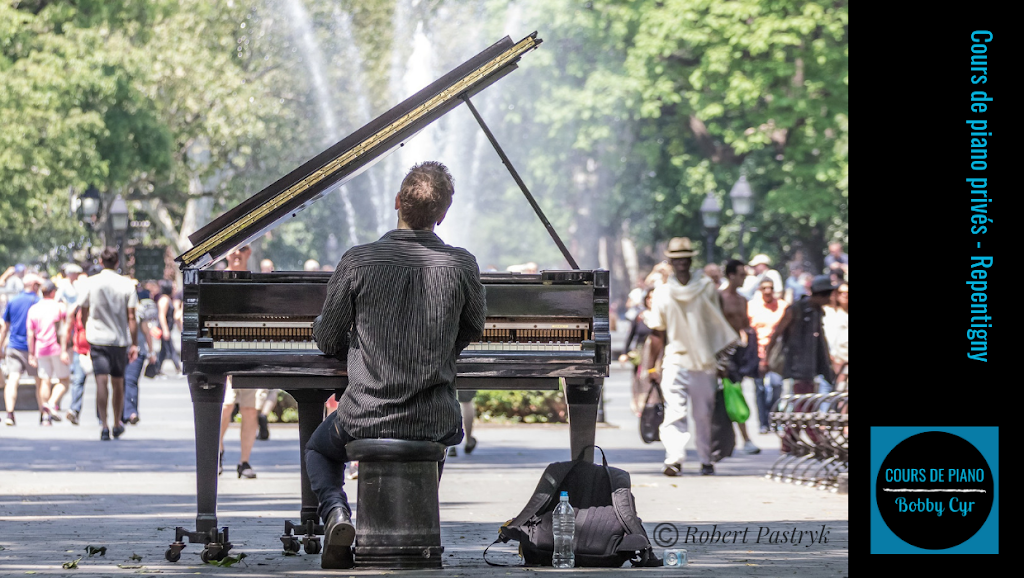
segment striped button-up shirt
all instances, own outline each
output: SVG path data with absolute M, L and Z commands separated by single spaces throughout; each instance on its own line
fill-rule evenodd
M 313 325 L 313 337 L 323 353 L 339 357 L 347 353 L 348 386 L 338 405 L 339 424 L 354 438 L 385 438 L 438 441 L 452 446 L 463 439 L 461 412 L 455 389 L 456 359 L 461 350 L 481 337 L 486 315 L 485 294 L 475 257 L 464 249 L 446 245 L 431 231 L 399 229 L 391 231 L 376 242 L 355 247 L 344 254 L 331 280 L 323 310 Z

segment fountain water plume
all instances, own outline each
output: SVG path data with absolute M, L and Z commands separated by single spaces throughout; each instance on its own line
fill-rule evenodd
M 324 130 L 323 142 L 327 145 L 333 144 L 341 139 L 337 118 L 331 104 L 331 96 L 324 73 L 326 69 L 323 54 L 317 41 L 309 14 L 301 0 L 285 0 L 289 14 L 313 84 L 314 96 L 321 114 Z M 355 212 L 346 186 L 341 186 L 339 192 L 342 206 L 346 215 L 349 241 L 352 246 L 358 245 L 358 237 L 355 225 Z M 325 194 L 330 195 L 333 191 Z
M 394 0 L 391 16 L 394 42 L 381 56 L 388 65 L 387 94 L 370 94 L 374 84 L 364 77 L 370 69 L 354 31 L 356 15 L 333 3 L 317 4 L 316 27 L 330 27 L 330 36 L 323 42 L 331 57 L 326 60 L 304 0 L 284 0 L 306 64 L 325 137 L 329 144 L 368 122 L 379 112 L 371 103 L 394 104 L 414 94 L 489 44 L 495 32 L 518 38 L 521 16 L 520 3 L 510 3 L 502 16 L 495 17 L 488 0 L 453 3 Z M 485 255 L 500 252 L 488 244 L 492 236 L 473 228 L 479 209 L 477 199 L 495 199 L 505 187 L 507 180 L 484 135 L 466 107 L 460 107 L 406 140 L 404 146 L 366 171 L 365 177 L 339 188 L 339 198 L 347 218 L 349 243 L 357 244 L 357 217 L 369 220 L 362 226 L 374 228 L 379 236 L 394 226 L 393 200 L 402 179 L 413 164 L 435 159 L 448 166 L 456 181 L 456 199 L 445 221 L 436 229 L 439 236 L 447 242 Z M 500 130 L 504 109 L 498 92 L 482 92 L 473 101 L 493 128 Z

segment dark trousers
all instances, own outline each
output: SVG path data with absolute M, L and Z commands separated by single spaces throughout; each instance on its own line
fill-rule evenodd
M 345 464 L 349 461 L 345 445 L 354 439 L 339 424 L 336 410 L 315 430 L 307 443 L 305 452 L 307 473 L 309 477 L 312 489 L 319 501 L 318 514 L 321 520 L 325 522 L 332 509 L 342 507 L 347 511 L 351 512 L 347 496 L 343 488 Z M 443 470 L 444 458 L 438 462 L 438 470 L 439 480 Z
M 140 354 L 135 360 L 127 365 L 125 371 L 125 390 L 124 407 L 122 421 L 128 422 L 130 417 L 133 413 L 138 415 L 139 380 L 147 357 Z
M 158 368 L 162 368 L 163 364 L 166 359 L 171 359 L 176 369 L 180 372 L 181 370 L 181 363 L 179 355 L 168 336 L 168 338 L 161 340 L 161 348 L 158 356 L 157 365 Z

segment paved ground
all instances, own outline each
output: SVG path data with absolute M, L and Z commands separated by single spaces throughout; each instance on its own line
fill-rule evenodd
M 142 380 L 141 421 L 116 442 L 99 442 L 99 427 L 88 418 L 78 427 L 63 422 L 50 429 L 36 426 L 33 412 L 18 413 L 19 426 L 0 429 L 0 576 L 40 575 L 105 576 L 151 573 L 171 575 L 220 574 L 320 576 L 319 556 L 283 556 L 279 539 L 285 519 L 298 518 L 298 434 L 294 425 L 273 425 L 270 441 L 258 441 L 252 462 L 259 478 L 239 481 L 229 467 L 221 479 L 220 524 L 230 526 L 234 552 L 248 554 L 243 563 L 227 569 L 201 564 L 197 545 L 187 546 L 177 564 L 166 563 L 163 556 L 177 526 L 194 527 L 195 505 L 194 449 L 189 396 L 184 379 Z M 713 576 L 844 576 L 848 574 L 848 509 L 846 496 L 764 480 L 763 474 L 778 455 L 779 440 L 773 436 L 754 435 L 764 452 L 756 456 L 738 455 L 717 465 L 717 476 L 702 477 L 692 449 L 682 477 L 670 478 L 661 475 L 662 445 L 641 443 L 628 401 L 628 373 L 615 367 L 605 389 L 606 424 L 598 428 L 597 441 L 606 451 L 610 464 L 630 471 L 638 510 L 650 535 L 662 523 L 674 524 L 682 541 L 689 526 L 697 531 L 748 531 L 746 544 L 686 544 L 691 562 L 685 570 L 651 569 L 661 575 Z M 501 576 L 545 572 L 604 575 L 628 570 L 565 570 L 488 567 L 482 560 L 483 549 L 493 541 L 501 524 L 520 512 L 547 463 L 569 459 L 567 425 L 477 426 L 474 434 L 480 442 L 473 455 L 448 459 L 440 491 L 445 570 L 420 572 L 333 571 L 338 575 L 398 574 L 408 576 Z M 801 543 L 768 543 L 772 532 L 787 532 L 804 531 Z M 225 465 L 238 460 L 238 428 L 231 427 Z M 495 558 L 502 563 L 519 563 L 512 546 L 502 546 Z M 825 527 L 827 542 L 809 543 L 811 532 Z M 87 546 L 107 547 L 105 556 L 86 557 Z M 92 407 L 93 384 L 90 378 L 85 407 Z M 80 559 L 77 569 L 63 569 L 62 563 Z

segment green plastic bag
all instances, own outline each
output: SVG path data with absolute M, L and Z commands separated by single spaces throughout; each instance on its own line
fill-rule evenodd
M 741 385 L 732 382 L 729 378 L 723 378 L 723 390 L 726 409 L 730 419 L 734 422 L 739 423 L 745 423 L 749 417 L 750 411 L 742 392 Z

